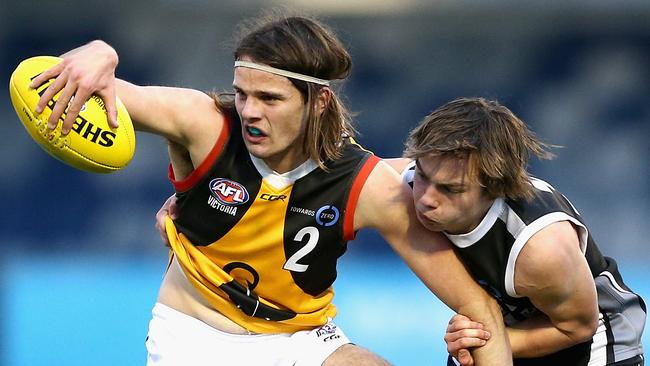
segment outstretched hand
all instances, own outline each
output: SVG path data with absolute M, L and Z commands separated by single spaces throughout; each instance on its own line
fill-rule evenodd
M 113 128 L 118 128 L 115 82 L 115 71 L 118 61 L 118 56 L 114 49 L 103 41 L 94 41 L 62 55 L 63 61 L 42 73 L 33 80 L 30 86 L 34 90 L 51 79 L 56 78 L 47 88 L 39 100 L 35 112 L 41 114 L 46 105 L 57 93 L 61 92 L 48 119 L 48 129 L 55 129 L 59 120 L 63 116 L 62 134 L 67 134 L 71 129 L 85 102 L 94 94 L 101 98 L 105 105 L 109 126 Z
M 176 195 L 172 195 L 167 199 L 163 205 L 156 214 L 156 220 L 155 227 L 158 231 L 164 244 L 168 247 L 170 247 L 169 239 L 167 238 L 165 222 L 167 216 L 169 216 L 174 220 L 177 216 L 177 207 L 176 202 L 177 200 Z
M 447 345 L 448 353 L 456 358 L 462 366 L 474 366 L 474 361 L 469 350 L 470 348 L 484 346 L 490 337 L 490 333 L 483 329 L 483 325 L 463 315 L 457 314 L 450 319 L 444 338 Z

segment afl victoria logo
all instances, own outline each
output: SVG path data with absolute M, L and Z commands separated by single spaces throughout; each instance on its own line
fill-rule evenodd
M 212 196 L 218 200 L 221 204 L 229 206 L 237 206 L 246 203 L 250 197 L 244 186 L 239 183 L 223 178 L 217 178 L 210 181 L 209 186 Z

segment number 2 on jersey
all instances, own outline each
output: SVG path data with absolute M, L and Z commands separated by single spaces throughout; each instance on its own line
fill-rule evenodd
M 301 243 L 304 237 L 307 235 L 308 239 L 306 244 L 289 258 L 284 265 L 283 268 L 291 271 L 300 272 L 305 272 L 309 265 L 299 264 L 298 261 L 311 252 L 316 246 L 318 242 L 319 236 L 319 232 L 317 228 L 312 226 L 308 226 L 303 228 L 298 232 L 294 238 L 294 242 Z

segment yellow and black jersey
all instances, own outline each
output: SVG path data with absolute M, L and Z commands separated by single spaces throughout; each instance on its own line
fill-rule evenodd
M 352 139 L 346 138 L 342 158 L 326 163 L 327 171 L 309 161 L 292 171 L 281 175 L 272 171 L 260 160 L 250 155 L 242 139 L 240 121 L 232 117 L 205 161 L 185 179 L 176 181 L 170 166 L 170 177 L 177 194 L 178 215 L 173 226 L 168 224 L 168 233 L 173 251 L 189 280 L 214 308 L 248 330 L 260 333 L 292 332 L 323 325 L 337 313 L 332 301 L 334 294 L 331 286 L 336 278 L 336 261 L 346 250 L 346 242 L 354 238 L 353 220 L 356 203 L 363 184 L 379 159 L 355 143 Z

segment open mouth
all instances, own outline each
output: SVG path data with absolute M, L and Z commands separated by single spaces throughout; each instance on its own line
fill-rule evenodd
M 265 137 L 266 135 L 259 129 L 255 127 L 249 126 L 248 126 L 245 128 L 248 135 L 255 138 Z

